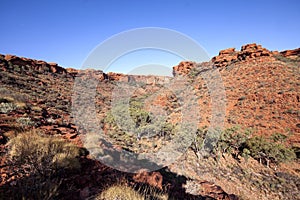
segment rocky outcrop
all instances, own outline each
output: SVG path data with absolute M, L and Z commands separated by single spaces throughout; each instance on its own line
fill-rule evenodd
M 69 74 L 73 77 L 74 77 L 81 71 L 73 68 L 66 68 L 67 73 Z
M 173 74 L 174 76 L 181 75 L 185 75 L 189 73 L 191 69 L 195 67 L 196 65 L 196 63 L 194 62 L 186 61 L 182 61 L 184 62 L 180 62 L 178 65 L 173 67 Z
M 117 81 L 121 79 L 124 79 L 125 75 L 126 74 L 118 73 L 110 72 L 106 75 L 108 75 L 109 80 Z
M 93 78 L 101 81 L 106 80 L 108 80 L 108 78 L 107 74 L 106 74 L 101 70 L 87 69 L 83 69 L 85 70 L 77 70 L 77 72 L 71 72 L 73 73 L 72 76 L 75 77 L 79 77 L 83 79 L 83 80 L 86 79 Z M 70 69 L 69 70 L 70 72 Z
M 221 67 L 225 66 L 234 61 L 238 60 L 238 52 L 235 51 L 235 48 L 228 48 L 230 49 L 226 49 L 219 52 L 219 55 L 212 58 L 212 62 L 213 62 L 215 66 L 220 67 Z
M 252 44 L 248 44 L 241 47 L 241 52 L 239 52 L 239 56 L 240 60 L 252 58 L 264 56 L 270 56 L 273 54 L 270 51 L 265 48 L 264 48 L 260 45 L 254 43 Z
M 18 57 L 13 55 L 1 55 L 1 60 L 7 63 L 7 66 L 2 66 L 3 70 L 13 69 L 15 65 L 25 70 L 32 70 L 39 73 L 44 73 L 49 72 L 47 73 L 65 74 L 67 73 L 66 69 L 63 68 L 59 66 L 58 65 L 57 63 L 47 62 L 39 60 L 30 59 L 22 57 Z
M 299 48 L 292 50 L 288 50 L 280 52 L 280 54 L 286 57 L 296 56 L 300 56 L 300 48 Z
M 229 65 L 235 62 L 242 61 L 249 61 L 249 60 L 258 58 L 262 57 L 267 58 L 271 58 L 273 55 L 273 53 L 260 45 L 254 43 L 252 44 L 248 44 L 241 47 L 241 51 L 236 51 L 235 48 L 231 48 L 223 50 L 220 51 L 218 56 L 212 57 L 212 61 L 216 67 L 224 67 Z

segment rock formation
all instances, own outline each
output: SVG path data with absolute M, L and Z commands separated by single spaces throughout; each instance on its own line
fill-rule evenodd
M 270 51 L 260 45 L 253 43 L 254 44 L 249 44 L 242 46 L 240 51 L 236 51 L 235 48 L 231 48 L 223 50 L 220 51 L 218 56 L 212 57 L 212 61 L 216 67 L 224 67 L 229 65 L 235 62 L 242 61 L 246 61 L 257 58 L 264 57 L 264 59 L 269 59 L 274 55 Z
M 287 57 L 294 56 L 300 56 L 300 48 L 299 48 L 292 50 L 288 50 L 280 52 L 283 56 Z
M 63 68 L 57 65 L 59 64 L 55 63 L 48 63 L 44 61 L 31 59 L 20 57 L 19 57 L 12 55 L 0 55 L 0 59 L 1 58 L 6 62 L 7 62 L 10 67 L 13 68 L 14 65 L 26 69 L 34 70 L 35 72 L 44 73 L 48 72 L 51 73 L 65 74 L 67 73 L 66 69 Z

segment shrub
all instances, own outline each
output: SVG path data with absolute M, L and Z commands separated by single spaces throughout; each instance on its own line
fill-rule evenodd
M 257 136 L 250 138 L 251 134 L 249 130 L 244 131 L 240 131 L 239 127 L 232 127 L 221 132 L 219 137 L 213 138 L 215 134 L 208 135 L 208 129 L 198 129 L 197 136 L 194 141 L 191 148 L 193 149 L 197 156 L 201 149 L 206 146 L 212 143 L 209 149 L 214 149 L 210 152 L 213 157 L 219 157 L 219 155 L 229 154 L 238 159 L 239 155 L 247 159 L 250 156 L 262 163 L 268 166 L 270 162 L 277 164 L 281 162 L 290 161 L 295 159 L 296 157 L 295 151 L 291 148 L 285 146 L 284 143 L 287 137 L 286 135 L 281 134 L 277 133 L 273 134 L 270 138 L 264 138 L 260 136 Z
M 260 161 L 260 163 L 264 163 L 268 166 L 270 162 L 277 163 L 294 160 L 296 157 L 295 152 L 291 149 L 287 147 L 280 143 L 276 143 L 275 141 L 271 139 L 267 140 L 267 139 L 260 136 L 255 136 L 257 137 L 250 138 L 245 144 L 245 146 L 244 151 L 248 151 L 248 154 L 254 158 Z
M 1 102 L 0 105 L 0 113 L 8 113 L 16 109 L 18 107 L 13 103 L 7 103 Z
M 195 67 L 193 68 L 189 71 L 188 76 L 193 79 L 197 77 L 201 72 L 199 71 L 201 70 L 196 67 Z
M 223 131 L 220 135 L 220 137 L 217 144 L 216 150 L 223 154 L 226 153 L 233 155 L 236 159 L 240 153 L 241 148 L 243 148 L 244 143 L 248 140 L 251 133 L 249 130 L 243 131 L 241 131 L 239 127 L 235 126 L 236 127 L 229 128 Z
M 17 121 L 23 128 L 28 127 L 30 127 L 35 126 L 35 122 L 30 119 L 32 118 L 26 117 L 20 117 L 22 118 L 18 118 Z
M 270 139 L 275 142 L 285 142 L 285 141 L 287 138 L 287 136 L 283 134 L 278 133 L 274 133 L 276 134 L 271 135 Z
M 233 155 L 236 159 L 240 153 L 240 151 L 244 144 L 252 133 L 249 130 L 241 131 L 239 127 L 235 126 L 236 127 L 229 128 L 225 130 L 220 132 L 220 130 L 213 130 L 209 135 L 208 133 L 208 129 L 204 128 L 202 129 L 198 129 L 196 136 L 192 145 L 192 149 L 196 152 L 198 152 L 203 148 L 207 148 L 208 152 L 206 153 L 211 153 L 214 157 L 218 157 L 221 153 L 222 157 L 225 153 Z
M 191 146 L 191 148 L 196 154 L 197 155 L 200 151 L 202 147 L 203 143 L 204 140 L 206 135 L 206 131 L 204 127 L 203 129 L 197 129 L 196 135 L 193 142 Z
M 154 117 L 153 115 L 142 108 L 142 103 L 137 101 L 131 101 L 130 104 L 129 109 L 125 105 L 121 103 L 115 106 L 112 111 L 108 113 L 108 114 L 104 120 L 104 124 L 105 123 L 110 126 L 110 128 L 117 132 L 125 131 L 131 135 L 135 135 L 138 139 L 145 135 L 150 137 L 155 135 L 164 136 L 172 134 L 174 129 L 173 125 L 163 119 L 158 117 Z

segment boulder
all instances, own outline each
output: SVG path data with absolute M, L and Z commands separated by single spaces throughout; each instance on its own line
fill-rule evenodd
M 162 189 L 163 176 L 158 172 L 148 172 L 144 171 L 139 173 L 138 172 L 135 176 L 134 174 L 133 180 L 137 182 L 144 183 L 148 184 L 154 187 L 156 187 L 160 189 Z

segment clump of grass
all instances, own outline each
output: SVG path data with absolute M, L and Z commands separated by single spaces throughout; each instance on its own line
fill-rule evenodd
M 77 168 L 80 166 L 77 158 L 79 155 L 79 148 L 75 145 L 60 138 L 52 136 L 43 135 L 35 131 L 27 131 L 29 132 L 22 133 L 17 136 L 9 141 L 10 150 L 9 153 L 10 158 L 15 162 L 21 165 L 26 165 L 30 167 L 32 173 L 38 173 L 42 176 L 48 176 L 57 172 L 62 169 L 69 168 Z
M 63 139 L 57 137 L 46 135 L 33 130 L 21 133 L 20 133 L 9 141 L 8 162 L 12 163 L 15 170 L 21 178 L 11 183 L 11 187 L 6 195 L 12 195 L 3 199 L 57 199 L 56 197 L 61 193 L 60 189 L 63 184 L 64 179 L 62 178 L 66 173 L 67 170 L 72 169 L 80 169 L 80 164 L 78 159 L 80 152 L 79 147 Z
M 12 97 L 8 96 L 1 96 L 0 99 L 0 113 L 5 113 L 5 114 L 15 110 L 19 108 L 23 109 L 27 106 L 26 103 L 17 100 Z
M 144 197 L 132 188 L 128 186 L 124 185 L 116 185 L 110 187 L 104 191 L 98 196 L 97 195 L 96 200 L 117 200 L 115 199 L 122 200 L 144 200 Z
M 149 200 L 153 199 L 160 200 L 168 200 L 168 195 L 149 186 L 139 187 L 133 188 L 124 183 L 120 184 L 117 184 L 109 187 L 97 196 L 96 196 L 95 200 Z
M 9 103 L 14 102 L 14 98 L 12 97 L 7 96 L 4 96 L 0 97 L 0 103 Z

